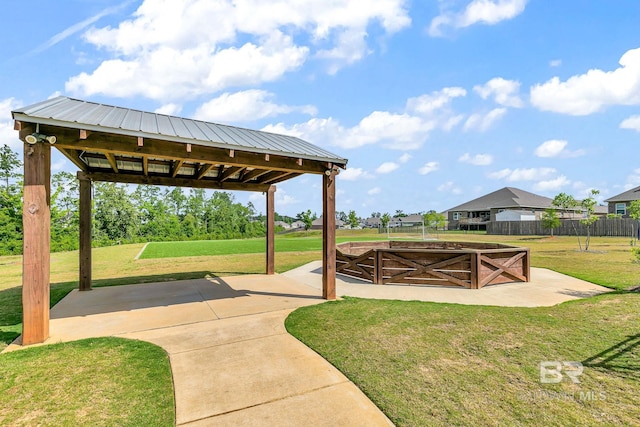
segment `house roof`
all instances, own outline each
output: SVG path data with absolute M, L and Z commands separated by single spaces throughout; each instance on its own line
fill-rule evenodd
M 522 215 L 535 215 L 535 213 L 530 210 L 514 210 L 510 209 L 499 213 L 497 215 L 510 213 L 514 213 Z
M 613 202 L 627 202 L 636 200 L 640 200 L 640 186 L 638 186 L 622 193 L 605 200 L 606 203 Z
M 90 131 L 106 131 L 116 134 L 147 138 L 156 138 L 160 136 L 165 140 L 219 148 L 243 150 L 268 154 L 295 156 L 305 159 L 332 162 L 346 166 L 347 160 L 297 137 L 289 136 L 184 118 L 101 104 L 62 96 L 54 98 L 11 111 L 15 120 L 40 124 L 57 125 Z
M 552 199 L 522 190 L 517 188 L 510 187 L 506 187 L 449 209 L 449 211 L 487 211 L 493 208 L 535 208 L 544 209 L 552 207 Z

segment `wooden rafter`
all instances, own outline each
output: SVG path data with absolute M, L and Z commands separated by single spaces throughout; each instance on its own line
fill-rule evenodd
M 117 173 L 119 172 L 117 164 L 117 162 L 113 153 L 107 152 L 106 151 L 105 156 L 106 158 L 114 172 Z
M 224 170 L 224 172 L 218 176 L 218 181 L 220 182 L 224 182 L 226 181 L 232 176 L 236 173 L 240 172 L 246 168 L 243 167 L 239 167 L 235 166 L 237 167 L 230 167 Z
M 254 169 L 254 170 L 248 172 L 242 176 L 241 180 L 243 183 L 247 183 L 253 179 L 257 178 L 270 172 L 269 170 Z
M 197 179 L 201 179 L 216 165 L 212 164 L 203 164 L 198 171 L 197 175 Z
M 80 157 L 80 153 L 76 150 L 74 150 L 58 148 L 61 153 L 66 157 L 75 165 L 80 169 L 83 171 L 87 171 L 87 165 L 82 161 Z
M 290 172 L 274 171 L 262 177 L 259 181 L 266 184 L 271 184 L 280 179 L 280 180 L 285 177 L 287 177 L 291 174 Z
M 149 164 L 147 156 L 143 156 L 142 159 L 143 174 L 146 176 L 148 175 L 148 164 Z
M 171 171 L 171 177 L 174 178 L 176 177 L 178 173 L 184 162 L 184 160 L 177 160 L 173 162 L 173 163 Z

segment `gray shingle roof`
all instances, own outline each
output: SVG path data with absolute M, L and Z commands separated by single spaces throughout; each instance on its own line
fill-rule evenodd
M 544 209 L 552 207 L 552 199 L 519 189 L 510 187 L 506 187 L 449 209 L 449 211 L 487 211 L 493 208 L 535 208 Z
M 605 202 L 625 202 L 637 200 L 640 200 L 640 186 L 631 189 L 622 193 L 605 200 Z
M 60 96 L 12 111 L 13 119 L 21 121 L 125 135 L 136 136 L 229 149 L 233 149 L 270 154 L 297 157 L 309 160 L 327 161 L 346 166 L 347 160 L 299 138 L 295 137 L 183 118 L 107 105 Z

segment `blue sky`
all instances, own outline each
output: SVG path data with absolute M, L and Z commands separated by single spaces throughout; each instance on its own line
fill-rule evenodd
M 248 0 L 135 0 L 125 1 L 93 0 L 23 0 L 0 18 L 4 42 L 0 48 L 0 142 L 21 149 L 10 118 L 11 109 L 59 95 L 282 133 L 293 134 L 349 159 L 348 169 L 338 176 L 337 209 L 367 216 L 372 212 L 443 210 L 509 185 L 551 197 L 563 191 L 582 198 L 593 188 L 600 190 L 600 201 L 640 184 L 640 3 L 636 0 L 601 1 L 485 0 L 270 1 Z M 293 215 L 305 209 L 321 212 L 321 177 L 303 176 L 278 185 L 276 208 L 279 213 Z M 264 196 L 250 193 L 234 193 L 240 202 L 253 201 L 261 210 Z M 72 164 L 56 153 L 52 169 L 74 171 Z

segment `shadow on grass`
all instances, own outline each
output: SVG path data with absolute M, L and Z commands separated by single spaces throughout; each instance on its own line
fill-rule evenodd
M 640 379 L 640 334 L 629 336 L 624 340 L 583 361 L 582 364 L 589 367 L 599 368 L 615 372 L 625 377 L 636 380 Z

